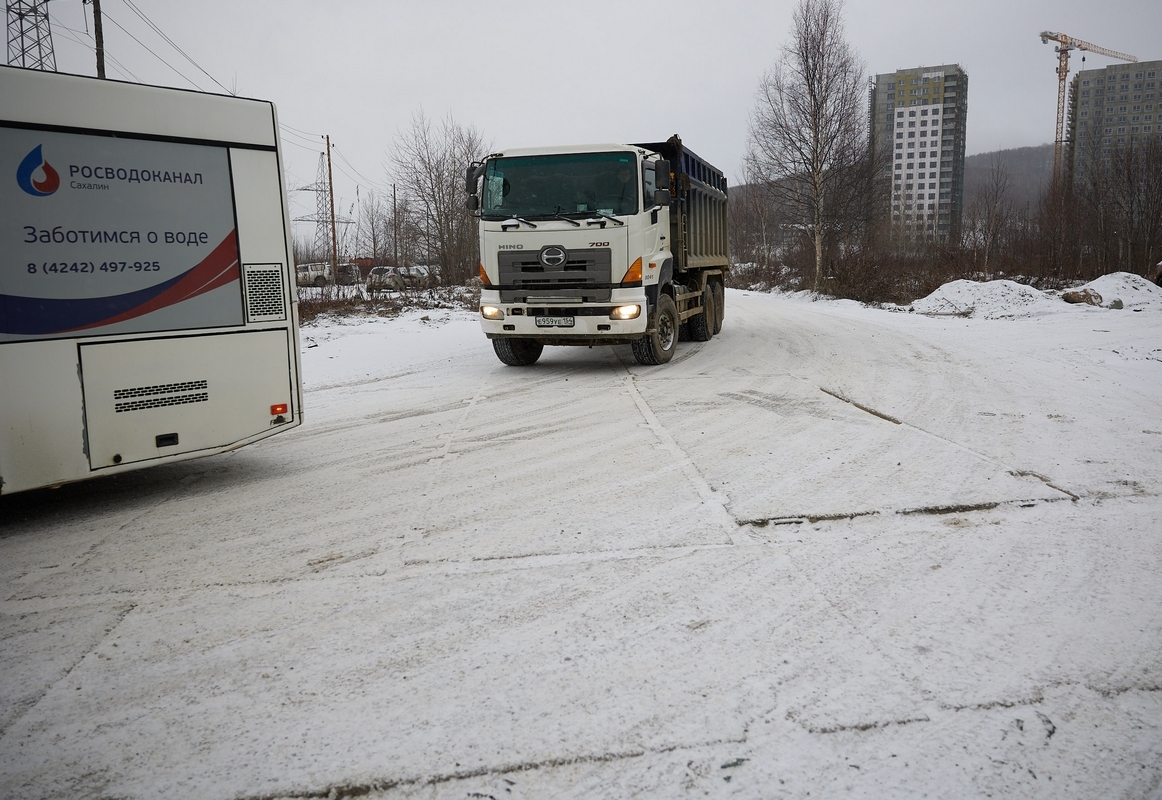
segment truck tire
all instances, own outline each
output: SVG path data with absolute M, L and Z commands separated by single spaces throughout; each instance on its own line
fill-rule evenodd
M 543 346 L 540 342 L 530 339 L 497 338 L 492 340 L 495 353 L 504 364 L 511 366 L 528 366 L 534 364 L 539 358 L 543 350 Z
M 715 328 L 715 334 L 719 333 L 722 329 L 724 318 L 724 286 L 721 282 L 712 284 L 714 293 L 716 317 Z
M 716 316 L 713 300 L 713 292 L 709 284 L 704 289 L 701 296 L 702 312 L 688 319 L 691 340 L 702 342 L 710 340 L 713 335 Z
M 326 285 L 326 279 L 322 276 L 317 276 L 312 285 L 320 289 Z
M 678 311 L 673 299 L 669 295 L 661 294 L 658 299 L 654 331 L 632 343 L 632 350 L 636 360 L 642 365 L 659 365 L 669 362 L 673 355 L 678 338 Z

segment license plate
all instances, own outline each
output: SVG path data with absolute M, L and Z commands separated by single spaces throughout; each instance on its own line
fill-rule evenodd
M 576 319 L 572 316 L 536 316 L 535 321 L 536 327 L 573 327 Z

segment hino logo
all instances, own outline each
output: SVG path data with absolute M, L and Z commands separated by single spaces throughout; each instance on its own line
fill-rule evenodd
M 546 246 L 539 251 L 539 260 L 542 265 L 546 267 L 561 267 L 567 262 L 567 254 L 564 248 L 557 246 Z
M 508 244 L 506 245 L 499 245 L 498 250 L 519 250 L 524 248 L 524 244 Z

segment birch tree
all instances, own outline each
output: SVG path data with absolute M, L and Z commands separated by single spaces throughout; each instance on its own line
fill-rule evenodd
M 867 204 L 855 196 L 866 188 L 868 164 L 866 95 L 863 64 L 845 39 L 841 0 L 801 0 L 794 13 L 791 35 L 774 67 L 762 78 L 750 130 L 747 162 L 814 244 L 814 291 L 821 289 L 825 248 L 831 236 L 849 225 L 852 212 L 865 209 Z

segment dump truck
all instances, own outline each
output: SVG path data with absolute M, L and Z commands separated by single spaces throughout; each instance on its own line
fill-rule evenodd
M 676 135 L 663 142 L 527 148 L 500 151 L 468 166 L 466 176 L 467 204 L 479 217 L 481 325 L 500 360 L 510 366 L 532 366 L 547 346 L 630 345 L 638 363 L 655 366 L 670 361 L 680 339 L 707 341 L 721 329 L 724 315 L 724 280 L 728 269 L 727 182 L 722 172 L 694 154 Z

